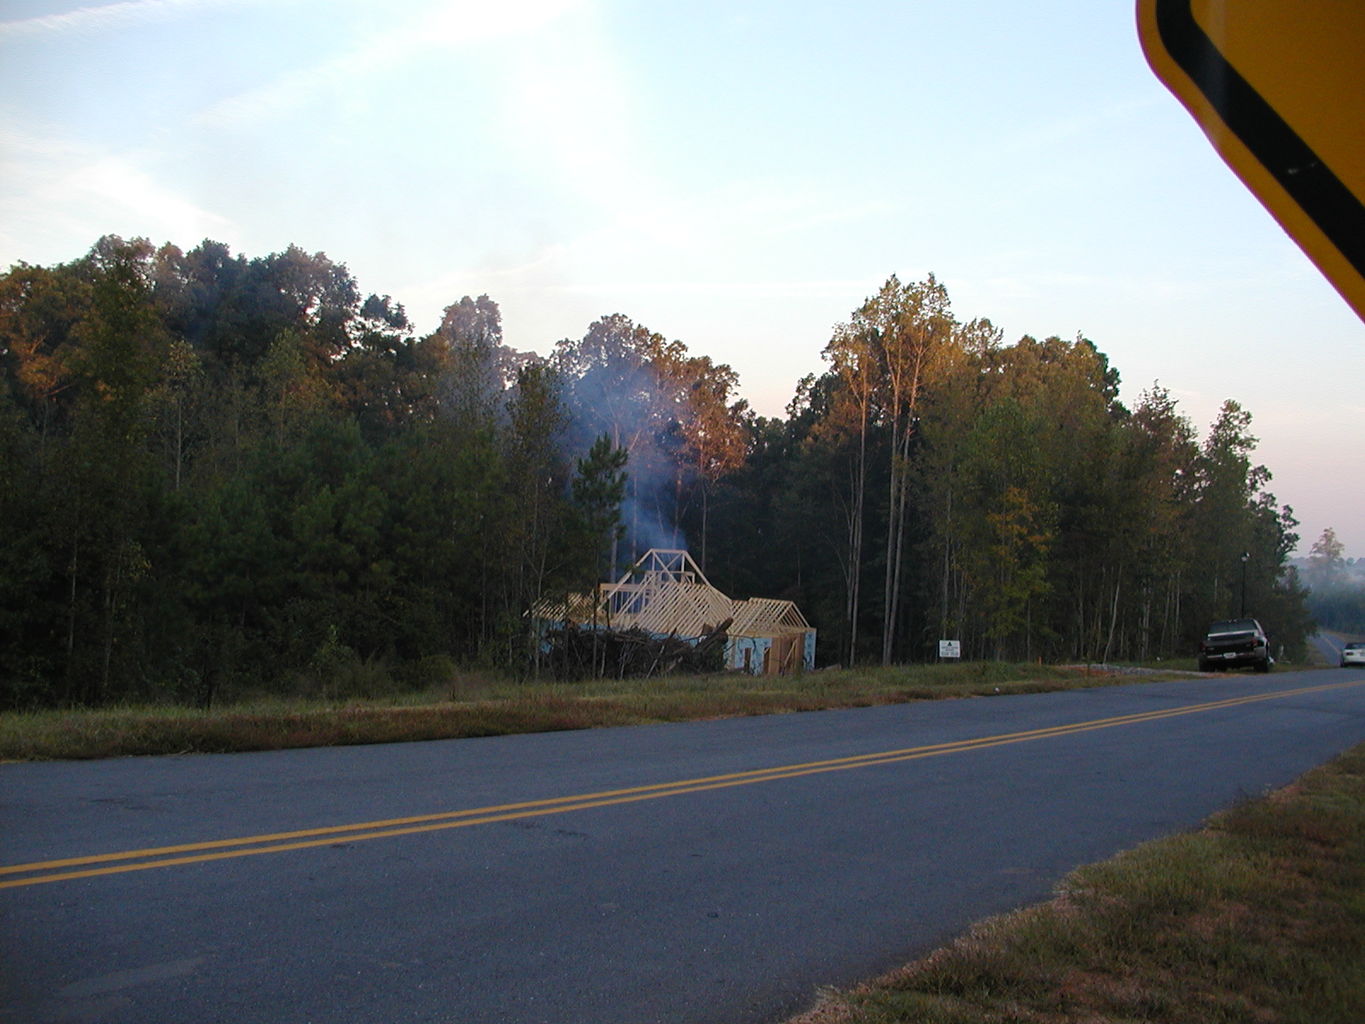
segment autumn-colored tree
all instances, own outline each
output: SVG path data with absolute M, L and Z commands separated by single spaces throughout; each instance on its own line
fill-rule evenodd
M 704 570 L 706 566 L 709 531 L 709 504 L 714 487 L 721 477 L 736 470 L 744 463 L 747 447 L 745 417 L 747 402 L 734 396 L 739 384 L 738 376 L 729 365 L 715 365 L 707 355 L 684 359 L 677 365 L 678 429 L 682 442 L 676 474 L 675 529 L 681 518 L 681 493 L 688 482 L 694 482 L 701 495 L 701 527 L 699 564 Z
M 878 402 L 881 416 L 889 435 L 888 513 L 885 551 L 884 610 L 881 657 L 883 665 L 892 663 L 902 590 L 901 582 L 907 521 L 912 441 L 917 433 L 916 420 L 920 399 L 943 349 L 951 343 L 955 326 L 946 289 L 930 274 L 925 281 L 904 285 L 894 275 L 854 314 L 851 325 L 855 332 L 866 334 L 879 362 Z
M 838 386 L 832 389 L 833 404 L 815 432 L 817 438 L 837 448 L 847 445 L 852 451 L 847 489 L 835 487 L 834 492 L 843 509 L 846 541 L 841 562 L 845 584 L 846 662 L 850 666 L 856 663 L 861 594 L 870 430 L 880 377 L 880 365 L 871 332 L 864 327 L 842 322 L 837 326 L 822 355 L 830 362 Z
M 956 321 L 935 278 L 907 285 L 892 277 L 831 335 L 825 374 L 804 378 L 784 417 L 757 417 L 743 405 L 735 371 L 616 314 L 594 322 L 580 340 L 559 342 L 549 363 L 504 345 L 497 305 L 487 295 L 451 303 L 435 331 L 418 337 L 399 302 L 360 292 L 344 265 L 300 248 L 249 259 L 212 240 L 187 249 L 106 235 L 81 259 L 48 268 L 19 264 L 0 276 L 0 567 L 0 706 L 176 698 L 206 704 L 262 691 L 356 697 L 448 678 L 452 660 L 521 672 L 533 667 L 536 647 L 525 611 L 542 597 L 581 589 L 616 571 L 622 535 L 633 550 L 697 541 L 710 578 L 729 593 L 791 597 L 819 628 L 821 662 L 930 656 L 929 636 L 959 637 L 969 657 L 1124 658 L 1184 655 L 1210 619 L 1244 610 L 1259 617 L 1291 658 L 1309 627 L 1305 593 L 1288 561 L 1297 541 L 1293 514 L 1270 495 L 1245 410 L 1228 402 L 1202 443 L 1167 392 L 1153 386 L 1129 413 L 1117 400 L 1118 373 L 1089 339 L 1023 338 L 1009 346 L 989 320 Z M 1305 567 L 1324 624 L 1360 622 L 1358 590 L 1321 584 L 1354 571 L 1329 531 Z M 866 598 L 866 579 L 884 578 L 882 608 Z
M 619 313 L 595 321 L 581 339 L 559 341 L 551 359 L 563 381 L 578 451 L 606 435 L 614 447 L 628 452 L 630 471 L 623 536 L 629 550 L 626 560 L 613 551 L 612 565 L 633 562 L 646 548 L 683 546 L 681 525 L 686 506 L 684 492 L 694 484 L 702 496 L 702 548 L 708 534 L 709 494 L 719 476 L 741 464 L 744 449 L 743 404 L 732 396 L 738 380 L 730 366 L 713 363 L 709 357 L 690 357 L 683 342 L 669 341 Z

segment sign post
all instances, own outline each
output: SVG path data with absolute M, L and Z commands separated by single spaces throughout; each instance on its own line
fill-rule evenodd
M 1365 320 L 1365 131 L 1365 5 L 1355 0 L 1137 0 L 1138 29 L 1143 51 L 1154 72 L 1193 116 L 1217 151 L 1360 316 Z

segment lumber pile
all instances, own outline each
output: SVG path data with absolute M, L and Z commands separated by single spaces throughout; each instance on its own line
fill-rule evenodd
M 622 631 L 579 627 L 571 623 L 548 630 L 545 637 L 548 647 L 543 662 L 555 678 L 566 680 L 609 677 L 652 677 L 675 673 L 699 673 L 721 671 L 724 663 L 724 651 L 731 618 L 698 637 L 656 636 L 637 628 Z

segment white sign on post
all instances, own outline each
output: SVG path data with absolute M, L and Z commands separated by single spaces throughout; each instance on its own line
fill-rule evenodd
M 960 641 L 956 640 L 939 640 L 939 657 L 943 659 L 959 659 L 961 655 L 960 646 Z

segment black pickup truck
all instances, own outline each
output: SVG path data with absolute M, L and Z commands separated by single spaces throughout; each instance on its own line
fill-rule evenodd
M 1252 666 L 1258 672 L 1269 672 L 1272 662 L 1267 635 L 1257 620 L 1248 618 L 1232 620 L 1224 620 L 1213 623 L 1199 646 L 1198 663 L 1200 671 L 1210 671 L 1224 668 Z

